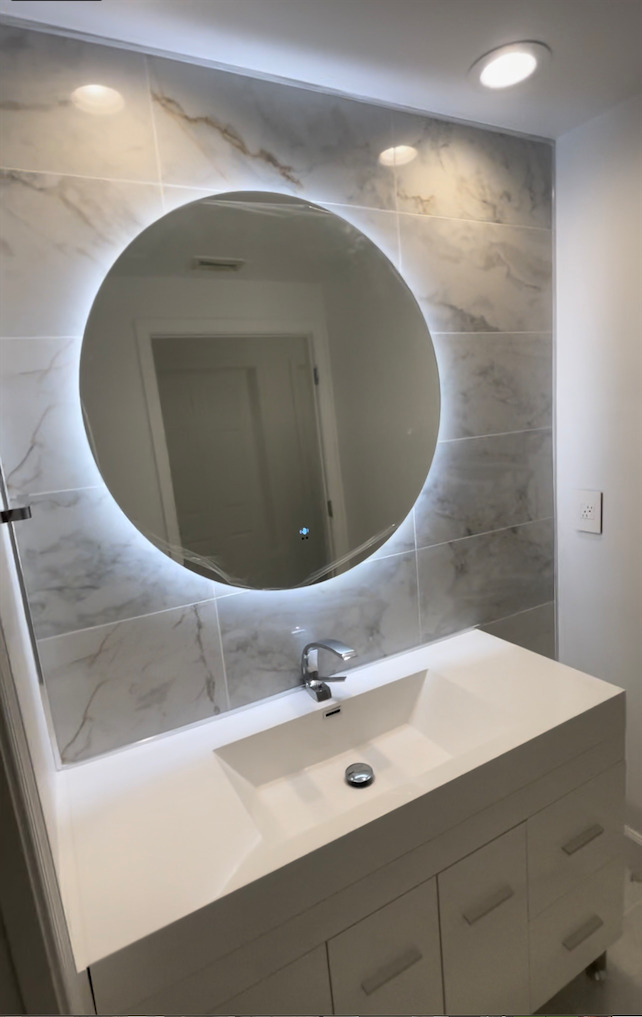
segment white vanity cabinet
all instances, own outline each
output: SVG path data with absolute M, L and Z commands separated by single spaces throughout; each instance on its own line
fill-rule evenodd
M 482 633 L 468 633 L 412 658 L 409 668 L 424 660 L 472 696 L 484 694 L 485 708 L 510 720 L 507 703 L 528 698 L 517 724 L 472 742 L 473 747 L 433 776 L 420 774 L 391 794 L 382 773 L 372 788 L 354 792 L 354 815 L 347 810 L 325 842 L 306 829 L 288 844 L 287 858 L 247 812 L 233 825 L 220 822 L 227 784 L 211 795 L 218 772 L 211 753 L 152 785 L 155 792 L 136 790 L 127 806 L 112 790 L 100 815 L 94 807 L 96 772 L 107 763 L 70 774 L 79 787 L 75 844 L 87 944 L 93 953 L 88 964 L 98 1014 L 283 1014 L 532 1013 L 615 942 L 621 933 L 623 907 L 624 693 Z M 163 836 L 164 816 L 184 818 L 174 837 Z M 109 764 L 127 786 L 128 768 L 118 755 Z M 151 767 L 153 746 L 143 749 Z M 481 733 L 476 714 L 472 734 Z M 189 736 L 206 738 L 206 728 Z M 136 927 L 122 926 L 124 914 Z
M 216 909 L 199 917 L 201 936 L 208 927 L 219 957 L 193 970 L 200 945 L 188 926 L 166 930 L 91 967 L 98 1013 L 303 1014 L 307 1013 L 374 1014 L 505 1012 L 532 1013 L 620 936 L 623 906 L 622 815 L 624 768 L 621 762 L 600 770 L 618 751 L 617 740 L 610 740 L 450 830 L 278 926 L 226 953 L 224 929 L 216 929 Z M 280 897 L 288 885 L 287 874 L 270 893 Z M 267 916 L 256 911 L 256 930 Z M 168 985 L 148 991 L 165 977 Z M 596 836 L 597 816 L 604 831 Z M 600 771 L 587 781 L 586 770 Z M 580 785 L 560 795 L 572 783 Z

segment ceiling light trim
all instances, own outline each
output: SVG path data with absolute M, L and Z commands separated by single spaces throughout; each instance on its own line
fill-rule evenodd
M 537 71 L 550 62 L 552 55 L 552 50 L 547 44 L 536 40 L 521 40 L 496 47 L 479 57 L 469 68 L 468 77 L 477 88 L 486 91 L 495 91 L 500 92 L 529 80 Z M 531 67 L 509 80 L 492 83 L 482 80 L 484 73 L 491 69 L 494 62 L 513 57 L 522 56 L 531 57 Z

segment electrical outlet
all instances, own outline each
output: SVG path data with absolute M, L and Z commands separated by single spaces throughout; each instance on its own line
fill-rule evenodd
M 601 491 L 583 490 L 576 491 L 577 501 L 576 529 L 585 532 L 602 534 L 602 505 L 603 495 Z

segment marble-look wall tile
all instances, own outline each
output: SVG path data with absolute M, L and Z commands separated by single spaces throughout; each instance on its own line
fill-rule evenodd
M 7 487 L 11 498 L 16 500 L 38 493 L 100 485 L 101 479 L 85 436 L 78 391 L 78 363 L 81 343 L 79 339 L 0 339 L 0 449 Z
M 554 533 L 553 520 L 543 520 L 516 527 L 425 548 L 418 551 L 418 565 L 422 640 L 427 641 L 469 627 L 482 624 L 553 600 L 553 555 Z
M 451 221 L 424 216 L 400 214 L 400 232 L 402 272 L 422 306 L 431 332 L 542 332 L 551 330 L 551 231 L 479 222 Z
M 39 647 L 53 722 L 63 762 L 77 761 L 162 732 L 212 716 L 228 707 L 215 603 L 201 604 L 43 640 Z
M 2 137 L 1 165 L 17 169 L 149 181 L 157 181 L 157 168 L 144 55 L 51 34 L 0 26 L 0 133 Z M 117 90 L 123 98 L 123 108 L 110 114 L 95 115 L 77 108 L 70 97 L 74 89 L 89 84 L 99 84 Z
M 115 259 L 140 231 L 161 215 L 161 186 L 9 171 L 0 173 L 0 224 L 3 240 L 0 264 L 0 282 L 4 296 L 0 312 L 0 335 L 9 337 L 32 336 L 81 336 L 96 292 Z
M 421 547 L 553 516 L 553 484 L 552 435 L 550 430 L 545 430 L 439 442 L 427 482 L 415 506 L 417 547 Z
M 330 673 L 389 655 L 419 643 L 415 554 L 411 553 L 364 562 L 349 573 L 321 585 L 293 591 L 244 593 L 218 602 L 228 686 L 231 706 L 235 707 L 295 686 L 299 683 L 301 651 L 308 641 L 325 638 L 337 638 L 355 649 L 359 655 L 346 666 L 330 654 L 324 654 L 319 664 Z
M 394 144 L 414 146 L 418 153 L 413 161 L 396 167 L 398 210 L 436 216 L 470 219 L 548 228 L 551 224 L 552 144 L 405 112 L 393 111 Z
M 555 616 L 555 604 L 551 602 L 481 626 L 483 631 L 552 659 L 556 659 Z
M 482 333 L 432 334 L 439 368 L 442 398 L 440 439 L 448 439 L 550 427 L 552 422 L 552 337 L 549 333 L 531 334 Z
M 379 165 L 378 155 L 391 144 L 391 115 L 389 110 L 335 96 L 159 58 L 150 59 L 153 104 L 163 183 L 213 188 L 217 192 L 242 189 L 253 189 L 292 193 L 315 200 L 383 208 L 395 208 L 393 169 Z
M 143 615 L 173 607 L 230 595 L 232 588 L 200 576 L 172 560 L 148 541 L 123 514 L 105 488 L 101 487 L 34 497 L 31 501 L 33 518 L 17 528 L 18 545 L 36 633 L 40 638 Z

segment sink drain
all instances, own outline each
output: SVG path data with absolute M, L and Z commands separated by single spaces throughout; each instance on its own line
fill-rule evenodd
M 350 765 L 346 768 L 345 775 L 346 783 L 354 787 L 365 787 L 371 784 L 374 780 L 374 774 L 373 769 L 366 763 L 358 762 Z

